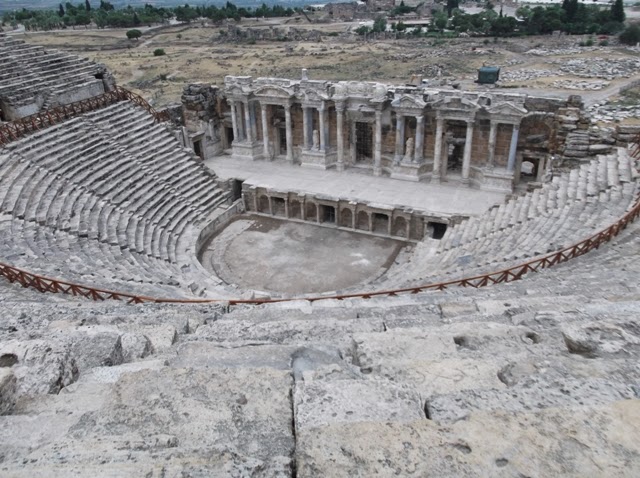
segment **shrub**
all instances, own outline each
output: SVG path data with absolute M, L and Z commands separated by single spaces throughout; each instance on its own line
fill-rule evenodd
M 136 29 L 131 29 L 133 30 L 128 30 L 126 33 L 127 38 L 131 40 L 133 39 L 137 39 L 136 40 L 142 36 L 142 32 L 141 31 Z
M 609 43 L 608 40 L 603 40 L 599 42 L 599 46 L 608 46 Z
M 621 43 L 628 45 L 634 45 L 640 42 L 640 26 L 636 24 L 628 26 L 620 35 L 619 39 Z
M 159 49 L 155 49 L 153 53 L 154 56 L 162 56 L 166 54 L 165 50 L 161 48 L 157 48 Z

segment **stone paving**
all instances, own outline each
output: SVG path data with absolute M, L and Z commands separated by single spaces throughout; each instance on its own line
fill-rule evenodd
M 230 179 L 239 179 L 248 184 L 288 191 L 298 190 L 336 198 L 337 197 L 388 205 L 403 205 L 440 216 L 459 215 L 475 216 L 482 213 L 492 206 L 503 202 L 506 194 L 463 188 L 455 181 L 438 185 L 422 182 L 416 183 L 369 175 L 357 170 L 341 172 L 302 168 L 283 161 L 265 162 L 236 159 L 229 156 L 221 156 L 204 162 L 223 180 Z

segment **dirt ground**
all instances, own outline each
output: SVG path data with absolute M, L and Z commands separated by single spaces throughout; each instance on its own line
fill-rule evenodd
M 365 41 L 346 32 L 356 27 L 358 23 L 308 24 L 303 18 L 259 20 L 245 19 L 237 26 L 256 28 L 294 28 L 323 31 L 319 42 L 299 41 L 228 41 L 228 25 L 179 25 L 147 30 L 139 41 L 131 41 L 126 38 L 126 30 L 75 30 L 44 33 L 28 33 L 23 36 L 28 42 L 71 51 L 107 65 L 114 74 L 119 84 L 140 93 L 157 106 L 179 101 L 185 83 L 204 82 L 221 85 L 225 75 L 246 75 L 297 78 L 302 68 L 307 68 L 311 78 L 335 80 L 361 80 L 405 84 L 414 73 L 426 78 L 435 77 L 439 69 L 442 77 L 467 89 L 477 88 L 474 82 L 477 68 L 484 64 L 501 66 L 503 74 L 513 71 L 551 70 L 537 78 L 504 82 L 504 91 L 592 95 L 597 98 L 617 93 L 617 87 L 640 77 L 640 71 L 636 71 L 628 77 L 612 79 L 606 91 L 598 93 L 555 88 L 552 83 L 557 80 L 588 80 L 570 75 L 554 75 L 561 63 L 568 60 L 599 58 L 640 58 L 640 50 L 614 46 L 597 46 L 577 49 L 584 37 L 531 37 L 500 40 L 477 38 Z M 544 49 L 556 54 L 533 55 L 526 52 L 532 49 Z M 167 55 L 157 57 L 152 54 L 158 48 L 163 48 Z

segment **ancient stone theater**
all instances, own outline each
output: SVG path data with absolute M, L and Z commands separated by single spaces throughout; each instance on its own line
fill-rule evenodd
M 481 86 L 467 92 L 453 87 L 322 80 L 304 69 L 298 79 L 227 76 L 223 85 L 186 84 L 181 102 L 161 110 L 119 85 L 105 66 L 0 34 L 0 475 L 16 477 L 82 476 L 131 477 L 564 476 L 640 476 L 640 343 L 638 127 L 623 124 L 603 129 L 592 121 L 580 96 L 545 98 Z

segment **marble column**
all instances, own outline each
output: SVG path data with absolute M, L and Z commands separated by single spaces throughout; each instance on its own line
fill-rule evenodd
M 356 149 L 356 140 L 357 140 L 355 121 L 352 120 L 350 124 L 350 154 L 352 163 L 355 164 L 357 161 L 356 154 L 357 156 Z
M 416 133 L 415 142 L 414 161 L 417 163 L 421 163 L 423 159 L 424 141 L 424 116 L 420 115 L 416 117 Z
M 507 169 L 509 172 L 513 172 L 515 168 L 517 146 L 519 134 L 519 125 L 514 123 L 513 127 L 511 140 L 510 145 L 508 161 Z
M 326 109 L 323 103 L 318 109 L 319 121 L 319 131 L 318 131 L 320 139 L 320 151 L 326 151 L 327 147 L 326 134 L 326 126 L 328 122 L 326 120 Z
M 442 147 L 442 143 L 444 126 L 444 118 L 437 118 L 435 139 L 434 158 L 432 177 L 432 182 L 440 182 L 441 176 Z
M 311 108 L 307 107 L 303 107 L 303 146 L 304 150 L 309 150 L 311 147 L 310 141 L 311 135 L 310 129 L 312 128 L 311 114 Z
M 267 120 L 267 105 L 261 102 L 261 120 L 262 124 L 263 146 L 263 151 L 264 159 L 270 159 L 269 146 L 269 132 Z
M 235 101 L 230 101 L 232 123 L 234 142 L 239 142 L 240 140 L 237 122 L 237 115 Z
M 337 137 L 337 171 L 344 171 L 344 145 L 343 128 L 344 110 L 342 106 L 336 106 L 336 115 Z
M 375 176 L 379 176 L 382 174 L 381 165 L 381 153 L 382 131 L 382 112 L 379 110 L 375 110 L 375 128 L 374 151 L 374 167 L 373 172 Z
M 403 115 L 397 114 L 396 123 L 396 128 L 395 151 L 394 162 L 400 162 L 404 154 L 404 147 L 405 125 L 405 118 Z
M 465 143 L 465 147 L 463 156 L 462 175 L 462 182 L 466 184 L 469 183 L 470 168 L 472 148 L 472 143 L 474 131 L 474 121 L 467 121 L 467 125 Z
M 257 125 L 256 110 L 256 103 L 255 101 L 249 104 L 250 108 L 251 132 L 252 137 L 253 141 L 257 141 L 258 139 Z
M 490 123 L 490 129 L 488 145 L 488 159 L 487 164 L 489 168 L 493 168 L 495 160 L 495 149 L 498 123 L 492 120 Z
M 287 104 L 285 107 L 285 115 L 286 137 L 286 160 L 293 162 L 293 139 L 292 130 L 291 109 L 291 105 Z
M 246 133 L 245 138 L 247 142 L 251 143 L 253 142 L 252 133 L 250 113 L 249 103 L 244 101 L 243 106 L 244 104 L 245 123 L 245 127 Z

